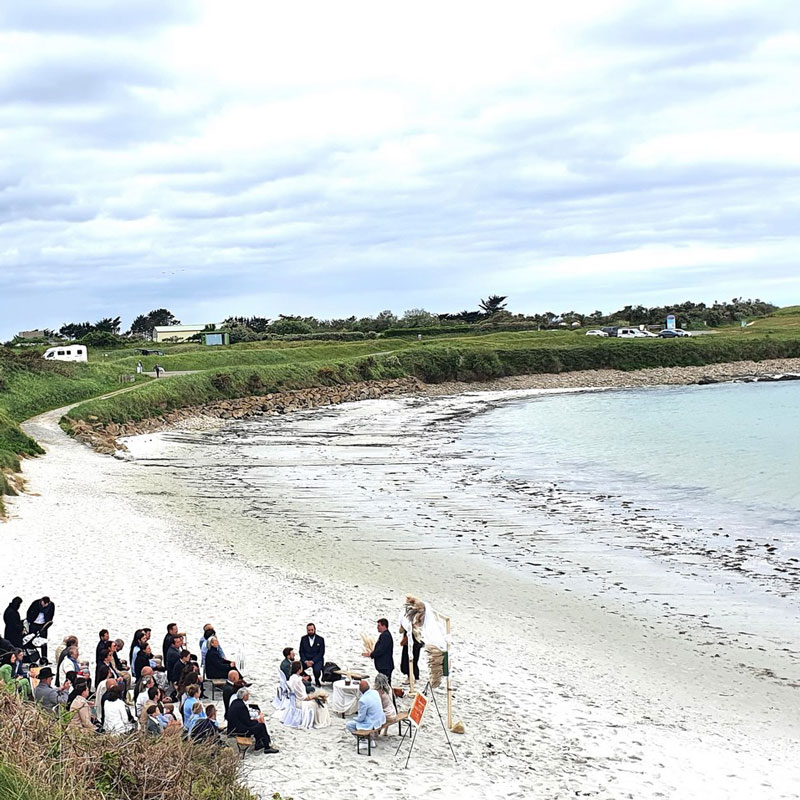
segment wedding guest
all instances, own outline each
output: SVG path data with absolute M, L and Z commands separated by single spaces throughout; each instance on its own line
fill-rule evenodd
M 364 652 L 362 655 L 373 659 L 376 671 L 385 675 L 391 684 L 391 674 L 394 668 L 393 653 L 393 639 L 391 634 L 388 629 L 388 619 L 382 618 L 377 621 L 377 628 L 379 636 L 372 652 Z
M 91 705 L 88 699 L 89 695 L 89 687 L 87 683 L 83 682 L 79 682 L 76 686 L 76 693 L 69 705 L 69 709 L 73 714 L 69 724 L 70 728 L 92 732 L 96 731 L 92 720 L 91 709 Z
M 310 667 L 313 671 L 316 687 L 321 685 L 320 680 L 324 663 L 325 649 L 325 643 L 323 638 L 316 633 L 316 628 L 314 623 L 308 623 L 306 635 L 301 638 L 299 653 L 300 659 L 303 665 L 304 669 Z
M 4 638 L 17 648 L 21 648 L 23 644 L 22 640 L 23 632 L 23 625 L 19 611 L 23 601 L 21 597 L 14 597 L 5 610 L 3 617 L 5 627 Z

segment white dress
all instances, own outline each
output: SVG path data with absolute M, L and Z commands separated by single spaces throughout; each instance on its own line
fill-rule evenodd
M 304 700 L 308 695 L 303 681 L 299 674 L 293 674 L 288 681 L 288 688 L 290 696 L 290 701 L 293 701 L 294 708 L 288 708 L 282 720 L 284 724 L 290 727 L 312 728 L 314 720 L 314 703 Z

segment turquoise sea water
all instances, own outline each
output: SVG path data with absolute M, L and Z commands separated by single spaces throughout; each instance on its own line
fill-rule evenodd
M 477 450 L 492 450 L 504 474 L 537 479 L 548 478 L 593 487 L 607 486 L 637 496 L 652 494 L 690 514 L 725 513 L 789 526 L 800 521 L 800 382 L 784 382 L 659 388 L 546 396 L 504 406 L 467 423 L 462 441 Z

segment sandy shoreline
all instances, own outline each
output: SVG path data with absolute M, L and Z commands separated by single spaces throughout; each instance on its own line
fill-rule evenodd
M 11 521 L 2 528 L 5 568 L 0 584 L 7 595 L 48 593 L 60 599 L 53 640 L 74 629 L 90 652 L 99 628 L 107 625 L 128 640 L 133 629 L 148 622 L 158 632 L 174 616 L 197 640 L 203 622 L 213 621 L 228 647 L 244 650 L 262 708 L 271 696 L 281 647 L 297 644 L 305 622 L 314 618 L 328 643 L 329 657 L 343 665 L 359 665 L 359 634 L 379 615 L 395 618 L 404 594 L 411 590 L 454 617 L 456 712 L 468 731 L 453 740 L 460 763 L 455 767 L 433 723 L 422 732 L 412 771 L 404 773 L 392 747 L 381 747 L 371 759 L 359 757 L 338 723 L 324 731 L 300 732 L 270 727 L 282 752 L 272 760 L 247 760 L 250 782 L 268 797 L 274 789 L 297 798 L 371 797 L 378 782 L 385 798 L 426 796 L 571 797 L 797 797 L 800 773 L 795 756 L 800 727 L 791 710 L 797 703 L 796 662 L 775 643 L 742 655 L 744 644 L 722 637 L 708 648 L 709 627 L 678 614 L 643 607 L 609 586 L 592 597 L 564 576 L 525 574 L 486 552 L 489 540 L 464 515 L 494 512 L 497 526 L 510 524 L 515 510 L 511 500 L 477 495 L 467 473 L 450 473 L 434 451 L 453 434 L 447 422 L 493 396 L 380 400 L 231 425 L 217 431 L 158 434 L 129 440 L 133 463 L 98 456 L 60 433 L 55 411 L 25 426 L 47 448 L 48 456 L 25 464 L 30 495 L 11 500 Z M 600 562 L 623 572 L 627 564 L 600 550 L 570 556 L 600 574 Z M 42 549 L 54 554 L 31 568 L 31 556 Z M 770 667 L 788 680 L 770 680 L 757 673 Z M 782 361 L 777 371 L 798 370 Z

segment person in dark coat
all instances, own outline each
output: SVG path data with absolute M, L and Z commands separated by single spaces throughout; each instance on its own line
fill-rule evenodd
M 18 648 L 22 648 L 23 624 L 19 612 L 22 602 L 21 597 L 15 597 L 9 604 L 4 613 L 3 619 L 5 626 L 4 638 Z
M 206 705 L 206 717 L 198 720 L 193 727 L 190 734 L 190 739 L 195 742 L 210 742 L 213 744 L 222 746 L 222 743 L 216 718 L 216 707 L 212 704 Z
M 180 681 L 186 666 L 190 662 L 191 656 L 190 652 L 185 649 L 180 651 L 180 657 L 177 661 L 173 659 L 171 668 L 167 671 L 167 677 L 169 682 L 177 686 Z
M 239 689 L 244 687 L 244 682 L 237 670 L 231 670 L 228 674 L 226 682 L 223 688 L 223 701 L 225 712 L 226 718 L 231 700 Z
M 320 680 L 324 664 L 325 648 L 325 643 L 323 638 L 316 633 L 316 629 L 313 623 L 307 624 L 307 634 L 301 638 L 299 649 L 299 657 L 304 669 L 311 667 L 314 675 L 316 686 L 321 686 Z
M 256 719 L 252 719 L 247 704 L 250 696 L 247 688 L 242 688 L 237 691 L 235 699 L 231 700 L 226 718 L 228 724 L 227 731 L 229 736 L 239 735 L 244 736 L 252 736 L 255 740 L 255 750 L 267 753 L 277 753 L 278 749 L 271 746 L 271 741 L 264 720 L 263 714 L 259 714 Z
M 373 659 L 376 671 L 385 675 L 391 684 L 391 674 L 394 668 L 393 653 L 393 639 L 391 634 L 388 629 L 389 625 L 387 618 L 380 618 L 377 623 L 377 629 L 379 633 L 378 639 L 372 652 L 364 652 L 362 655 Z
M 139 651 L 136 656 L 134 667 L 134 673 L 141 676 L 141 672 L 144 667 L 151 667 L 152 649 L 149 642 L 145 642 L 143 647 Z
M 26 614 L 26 619 L 28 623 L 28 631 L 35 634 L 39 637 L 47 639 L 47 632 L 52 624 L 55 611 L 55 605 L 47 595 L 34 601 L 29 607 Z M 47 661 L 47 645 L 43 644 L 40 649 L 43 661 Z
M 167 627 L 167 633 L 164 639 L 162 648 L 163 662 L 166 666 L 167 660 L 167 654 L 174 641 L 174 637 L 178 635 L 178 627 L 177 623 L 170 623 Z
M 220 652 L 217 638 L 213 635 L 209 640 L 209 646 L 206 653 L 205 662 L 205 674 L 208 679 L 214 679 L 227 678 L 229 672 L 236 668 L 236 663 L 232 661 L 225 659 Z
M 108 629 L 103 629 L 99 631 L 99 640 L 96 649 L 96 663 L 99 665 L 103 660 L 101 655 L 104 650 L 110 650 L 109 644 L 110 640 L 110 635 Z

